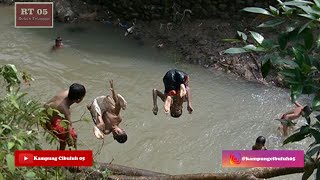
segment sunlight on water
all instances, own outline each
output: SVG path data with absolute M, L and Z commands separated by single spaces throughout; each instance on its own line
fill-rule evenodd
M 13 8 L 1 8 L 0 13 L 0 64 L 11 63 L 16 64 L 18 68 L 29 71 L 36 80 L 31 87 L 23 87 L 32 97 L 42 102 L 46 101 L 57 92 L 75 82 L 82 83 L 86 86 L 87 94 L 83 102 L 72 106 L 72 116 L 76 121 L 84 113 L 86 118 L 91 118 L 85 107 L 94 97 L 109 93 L 108 80 L 114 79 L 116 91 L 124 96 L 128 103 L 127 110 L 122 112 L 123 120 L 122 126 L 128 134 L 128 141 L 124 144 L 118 144 L 111 137 L 107 137 L 101 153 L 95 157 L 102 162 L 109 162 L 114 159 L 113 163 L 142 168 L 173 174 L 209 172 L 222 172 L 236 170 L 221 167 L 221 150 L 236 149 L 250 149 L 259 135 L 266 136 L 268 149 L 304 149 L 309 142 L 303 141 L 282 147 L 283 138 L 279 137 L 277 129 L 280 123 L 274 120 L 282 113 L 292 108 L 288 96 L 288 92 L 275 88 L 266 87 L 236 79 L 232 76 L 227 76 L 220 72 L 210 72 L 200 67 L 183 64 L 175 64 L 175 55 L 168 55 L 161 51 L 148 46 L 142 46 L 135 41 L 124 37 L 122 30 L 109 28 L 98 23 L 74 24 L 55 24 L 55 29 L 13 29 Z M 193 115 L 188 114 L 185 106 L 183 115 L 177 120 L 163 114 L 162 103 L 158 102 L 160 110 L 157 116 L 153 116 L 151 91 L 154 87 L 163 91 L 162 78 L 166 71 L 174 67 L 181 69 L 190 74 L 190 82 L 194 111 Z M 93 149 L 96 153 L 103 142 L 96 139 L 92 132 L 92 120 L 88 123 L 82 122 L 74 124 L 78 133 L 81 149 Z M 64 39 L 65 48 L 51 54 L 50 49 L 58 35 Z M 300 179 L 301 175 L 294 175 L 281 178 L 294 179 Z

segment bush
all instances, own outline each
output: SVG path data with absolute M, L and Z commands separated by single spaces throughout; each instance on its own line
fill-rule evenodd
M 245 46 L 226 49 L 224 53 L 232 54 L 254 52 L 262 52 L 266 54 L 261 58 L 261 72 L 264 79 L 272 69 L 277 71 L 291 91 L 291 96 L 292 102 L 297 101 L 302 94 L 311 95 L 312 99 L 311 101 L 313 112 L 320 110 L 320 61 L 319 57 L 320 43 L 320 35 L 318 30 L 320 23 L 320 0 L 315 0 L 311 1 L 295 0 L 284 2 L 277 0 L 278 7 L 269 6 L 269 8 L 251 7 L 244 8 L 243 11 L 257 14 L 268 17 L 267 20 L 258 26 L 260 28 L 267 28 L 272 29 L 277 40 L 267 39 L 259 33 L 254 31 L 250 31 L 250 36 L 242 32 L 238 31 L 238 38 L 231 41 L 243 42 Z M 293 134 L 284 141 L 284 144 L 290 143 L 302 140 L 308 137 L 313 137 L 314 141 L 308 148 L 305 158 L 305 163 L 314 163 L 319 164 L 320 142 L 320 116 L 313 117 L 309 115 L 305 115 L 306 125 L 299 128 L 297 132 Z M 305 171 L 302 179 L 306 179 L 311 176 L 314 170 L 310 169 Z M 317 175 L 316 179 L 320 179 L 320 166 L 318 166 Z

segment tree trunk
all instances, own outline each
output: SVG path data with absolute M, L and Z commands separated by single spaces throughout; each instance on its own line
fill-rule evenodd
M 317 165 L 313 164 L 308 164 L 303 168 L 253 168 L 237 172 L 223 173 L 204 173 L 194 174 L 174 175 L 170 175 L 139 169 L 123 166 L 118 165 L 108 164 L 101 163 L 100 169 L 103 170 L 103 168 L 107 168 L 113 173 L 107 179 L 114 180 L 118 179 L 139 180 L 160 180 L 164 179 L 173 180 L 187 179 L 198 180 L 236 180 L 238 179 L 257 180 L 260 178 L 264 179 L 298 173 L 303 173 L 307 169 L 315 169 Z
M 106 163 L 99 163 L 99 169 L 103 171 L 103 170 L 107 169 L 111 171 L 113 175 L 119 175 L 136 176 L 168 176 L 168 174 L 160 173 L 152 171 L 135 168 L 124 166 L 112 164 Z

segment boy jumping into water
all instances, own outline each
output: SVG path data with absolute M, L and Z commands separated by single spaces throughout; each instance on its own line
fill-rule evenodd
M 66 144 L 68 144 L 68 146 L 72 146 L 77 149 L 76 143 L 77 137 L 77 135 L 72 125 L 70 107 L 72 104 L 81 102 L 85 96 L 86 92 L 86 90 L 84 86 L 80 84 L 74 83 L 69 88 L 69 90 L 65 90 L 59 93 L 50 100 L 43 106 L 48 109 L 49 108 L 55 109 L 57 110 L 64 115 L 64 118 L 59 116 L 55 111 L 52 116 L 53 117 L 49 117 L 50 121 L 46 123 L 46 128 L 59 138 L 60 146 L 60 150 L 65 150 Z M 61 123 L 64 119 L 68 121 L 68 127 L 64 128 Z
M 152 111 L 156 116 L 158 112 L 157 99 L 158 95 L 164 103 L 164 109 L 165 113 L 169 113 L 169 110 L 171 115 L 171 116 L 177 118 L 181 116 L 182 112 L 182 108 L 183 102 L 187 101 L 187 109 L 191 115 L 193 109 L 191 105 L 191 97 L 189 85 L 189 75 L 182 71 L 176 70 L 177 69 L 172 69 L 167 72 L 163 78 L 163 81 L 165 88 L 164 94 L 156 89 L 153 89 L 153 102 L 154 106 Z
M 292 121 L 297 119 L 301 116 L 308 116 L 311 114 L 312 110 L 309 106 L 302 106 L 300 103 L 296 102 L 294 103 L 296 107 L 294 109 L 283 114 L 280 119 L 276 119 L 278 120 L 282 123 L 280 124 L 283 126 L 278 128 L 280 131 L 281 127 L 283 131 L 283 136 L 288 136 L 288 128 L 293 128 L 293 126 L 297 123 L 292 122 Z
M 110 84 L 111 88 L 110 89 L 112 93 L 112 96 L 109 95 L 96 97 L 87 107 L 91 114 L 93 121 L 95 125 L 94 128 L 94 132 L 95 136 L 99 139 L 103 139 L 104 138 L 104 134 L 110 134 L 112 131 L 113 137 L 113 138 L 119 142 L 120 143 L 125 143 L 127 140 L 127 135 L 123 129 L 119 127 L 120 122 L 121 124 L 122 119 L 120 115 L 120 111 L 121 109 L 125 110 L 126 109 L 127 103 L 123 97 L 119 94 L 116 94 L 114 89 L 113 82 L 111 79 Z

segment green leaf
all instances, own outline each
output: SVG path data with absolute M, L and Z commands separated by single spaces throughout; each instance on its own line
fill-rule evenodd
M 280 74 L 286 77 L 290 77 L 295 78 L 296 77 L 295 70 L 293 69 L 284 69 L 284 70 L 280 72 Z
M 11 99 L 11 102 L 13 106 L 17 109 L 19 109 L 19 106 L 17 102 L 16 103 L 16 99 Z
M 320 144 L 316 144 L 311 147 L 310 148 L 306 153 L 307 155 L 311 157 L 315 154 L 320 150 Z
M 305 30 L 313 21 L 308 21 L 310 22 L 305 23 L 300 29 L 298 33 L 299 34 Z
M 1 172 L 0 173 L 0 180 L 4 180 L 4 178 Z
M 306 126 L 303 126 L 301 127 L 299 132 L 293 134 L 284 140 L 283 145 L 294 142 L 300 141 L 306 138 L 307 135 L 310 134 L 310 127 Z
M 14 166 L 14 156 L 11 154 L 7 154 L 6 156 L 6 160 L 9 171 L 13 174 L 14 174 L 15 167 Z
M 317 129 L 311 128 L 310 131 L 312 135 L 318 144 L 320 141 L 320 133 Z
M 248 52 L 244 49 L 242 48 L 230 48 L 226 50 L 225 49 L 224 53 L 229 54 L 236 54 Z
M 278 37 L 278 42 L 280 46 L 280 49 L 284 50 L 286 47 L 289 39 L 288 38 L 288 34 L 286 33 L 281 33 Z
M 280 19 L 277 19 L 273 20 L 267 21 L 259 25 L 258 27 L 263 28 L 275 27 L 285 22 L 285 21 Z
M 291 97 L 292 101 L 297 101 L 297 99 L 301 96 L 303 87 L 300 83 L 299 85 L 293 85 L 291 88 Z
M 6 153 L 5 152 L 1 152 L 0 150 L 0 163 L 4 158 Z
M 307 18 L 311 20 L 316 20 L 316 17 L 314 15 L 308 14 L 298 14 L 299 16 Z
M 318 167 L 317 170 L 316 175 L 316 179 L 315 177 L 316 180 L 320 179 L 320 167 Z
M 270 59 L 268 60 L 263 64 L 262 64 L 261 69 L 262 75 L 264 79 L 268 74 L 271 69 L 272 65 Z
M 279 10 L 272 6 L 269 6 L 269 8 L 272 14 L 275 15 L 279 15 Z
M 9 130 L 12 130 L 10 126 L 6 125 L 3 124 L 2 127 Z
M 311 49 L 313 45 L 313 36 L 312 32 L 308 29 L 309 30 L 305 30 L 303 34 L 304 36 L 305 47 L 308 49 Z
M 313 0 L 317 7 L 320 8 L 320 0 Z
M 320 109 L 320 96 L 318 95 L 316 95 L 313 99 L 312 104 L 312 108 L 313 110 L 317 110 Z
M 29 171 L 26 173 L 26 177 L 29 179 L 33 179 L 36 175 L 33 171 Z
M 262 8 L 254 7 L 248 7 L 246 8 L 245 8 L 242 10 L 247 12 L 261 14 L 272 16 L 273 16 L 270 12 Z
M 248 51 L 251 51 L 249 50 L 254 51 L 258 48 L 257 47 L 251 44 L 245 46 L 242 48 Z
M 247 39 L 247 35 L 245 33 L 238 31 L 237 32 L 238 36 L 244 41 L 248 40 Z
M 237 39 L 222 39 L 222 41 L 227 42 L 235 43 L 242 42 L 241 40 Z
M 313 168 L 308 168 L 310 169 L 305 169 L 304 174 L 303 172 L 302 180 L 308 180 L 309 177 L 313 174 L 314 170 Z
M 295 60 L 298 64 L 300 66 L 302 66 L 303 62 L 304 64 L 304 59 L 303 52 L 301 52 L 301 50 L 296 47 L 293 47 L 292 50 L 294 54 Z
M 255 40 L 257 43 L 262 44 L 262 43 L 264 39 L 264 37 L 260 34 L 256 32 L 250 31 L 250 32 L 252 36 Z
M 318 50 L 320 47 L 320 33 L 317 38 L 316 43 Z
M 10 150 L 14 147 L 15 143 L 13 142 L 8 142 L 8 149 Z
M 310 4 L 312 5 L 313 3 L 308 1 L 298 0 L 300 1 L 295 0 L 293 1 L 284 2 L 283 4 L 289 6 L 299 6 L 297 7 L 304 6 Z
M 289 68 L 297 68 L 300 66 L 294 61 L 290 60 L 286 60 L 285 62 L 284 60 L 284 64 L 288 65 L 289 66 L 291 67 Z
M 39 144 L 35 144 L 35 150 L 42 150 L 41 146 Z

